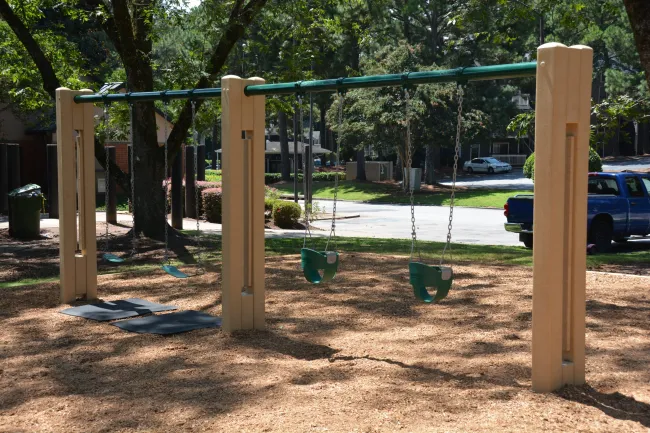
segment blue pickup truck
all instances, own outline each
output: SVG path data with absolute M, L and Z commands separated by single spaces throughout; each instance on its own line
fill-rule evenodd
M 647 236 L 650 232 L 650 173 L 589 173 L 588 184 L 588 242 L 594 245 L 599 252 L 607 251 L 611 246 L 612 241 L 619 243 L 625 242 L 632 236 Z M 507 221 L 504 226 L 507 232 L 519 233 L 519 239 L 528 249 L 533 247 L 533 194 L 523 194 L 509 198 L 504 206 Z

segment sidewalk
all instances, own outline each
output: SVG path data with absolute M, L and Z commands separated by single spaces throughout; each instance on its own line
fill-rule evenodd
M 132 225 L 132 219 L 130 214 L 123 212 L 118 212 L 117 217 L 117 225 L 109 225 L 109 232 L 114 235 L 121 234 L 128 232 Z M 301 238 L 305 233 L 301 230 L 293 230 L 265 229 L 265 236 L 268 238 L 290 238 L 294 237 Z M 46 230 L 58 236 L 59 219 L 50 219 L 47 214 L 42 214 L 40 226 L 42 230 Z M 222 234 L 222 225 L 201 220 L 200 223 L 200 231 L 211 234 Z M 99 210 L 96 214 L 97 230 L 97 236 L 105 234 L 105 212 Z M 183 218 L 183 230 L 196 230 L 196 220 L 187 218 Z M 0 229 L 8 229 L 8 219 L 4 216 L 0 216 Z M 317 232 L 311 234 L 314 236 L 325 236 L 325 234 Z M 171 218 L 169 222 L 171 225 Z

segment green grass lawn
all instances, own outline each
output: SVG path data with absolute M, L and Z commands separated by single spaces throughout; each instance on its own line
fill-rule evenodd
M 222 177 L 221 174 L 221 170 L 216 170 L 206 169 L 205 172 L 205 180 L 208 181 L 212 182 L 221 181 Z
M 452 263 L 472 264 L 476 266 L 489 265 L 512 266 L 532 266 L 532 251 L 519 246 L 501 246 L 452 244 Z M 403 256 L 394 260 L 402 260 L 406 268 L 410 251 L 410 240 L 381 239 L 371 238 L 337 238 L 337 250 L 343 254 L 358 253 L 370 253 Z M 605 264 L 609 267 L 619 265 L 627 269 L 636 267 L 640 270 L 647 269 L 650 262 L 650 249 L 640 244 L 632 243 L 615 247 L 613 252 L 606 254 L 600 254 L 586 257 L 588 269 L 596 270 Z M 275 238 L 266 240 L 265 247 L 267 256 L 299 254 L 303 244 L 302 238 Z M 221 259 L 221 237 L 216 235 L 207 235 L 202 237 L 202 259 L 209 268 Z M 127 262 L 119 266 L 100 268 L 99 274 L 142 273 L 159 272 L 160 263 L 133 263 Z M 423 258 L 430 263 L 435 263 L 441 252 L 444 244 L 440 242 L 418 242 Z M 0 282 L 0 289 L 4 289 L 59 281 L 57 276 L 25 279 L 17 281 Z M 196 264 L 197 251 L 195 247 L 189 245 L 188 249 L 193 256 L 180 257 L 173 263 L 180 267 Z M 325 248 L 326 238 L 314 238 L 308 246 L 317 249 Z M 191 237 L 195 232 L 185 231 Z
M 342 181 L 339 185 L 338 199 L 371 203 L 395 203 L 400 204 L 409 203 L 409 195 L 405 193 L 395 185 L 366 182 L 350 181 Z M 509 197 L 527 192 L 512 190 L 484 190 L 457 191 L 455 205 L 466 207 L 495 208 L 502 208 Z M 450 193 L 446 191 L 440 192 L 423 192 L 415 192 L 414 202 L 419 205 L 450 205 Z M 313 198 L 333 199 L 334 193 L 334 182 L 313 182 Z M 277 184 L 273 186 L 285 194 L 293 193 L 293 184 Z
M 498 265 L 514 265 L 533 266 L 532 250 L 517 246 L 472 245 L 467 244 L 453 244 L 451 249 L 453 262 L 474 263 L 478 266 L 483 264 Z M 631 243 L 612 247 L 612 252 L 587 256 L 587 268 L 593 270 L 603 265 L 623 265 L 629 267 L 637 266 L 641 269 L 650 267 L 650 250 L 646 245 Z M 358 252 L 409 256 L 411 245 L 410 239 L 345 238 L 338 237 L 337 241 L 338 249 L 344 253 L 354 253 Z M 303 244 L 303 239 L 287 238 L 266 239 L 266 250 L 268 255 L 299 254 Z M 428 260 L 434 260 L 439 258 L 444 246 L 443 242 L 418 241 L 422 257 Z M 318 249 L 325 247 L 326 239 L 314 238 L 313 245 L 307 247 Z
M 122 193 L 118 193 L 116 199 L 117 197 L 117 211 L 129 211 L 128 204 L 128 196 Z M 104 194 L 99 194 L 97 197 L 96 207 L 96 211 L 105 211 L 106 209 L 104 198 Z

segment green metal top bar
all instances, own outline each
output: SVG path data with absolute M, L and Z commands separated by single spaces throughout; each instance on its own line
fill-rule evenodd
M 269 84 L 246 86 L 245 91 L 246 96 L 261 95 L 304 93 L 325 92 L 333 92 L 359 88 L 364 88 L 449 82 L 459 82 L 527 77 L 536 75 L 537 62 L 527 62 L 525 63 L 472 67 L 399 74 L 382 75 L 297 82 L 289 83 Z
M 326 92 L 337 92 L 351 89 L 450 82 L 460 82 L 528 77 L 535 76 L 537 67 L 536 62 L 521 63 L 489 66 L 483 66 L 419 72 L 321 80 L 246 86 L 244 91 L 247 96 Z M 220 88 L 206 88 L 189 90 L 176 90 L 157 92 L 137 92 L 121 94 L 99 94 L 79 95 L 74 98 L 76 103 L 84 103 L 99 102 L 108 103 L 125 101 L 130 102 L 181 99 L 202 99 L 218 97 L 222 94 Z

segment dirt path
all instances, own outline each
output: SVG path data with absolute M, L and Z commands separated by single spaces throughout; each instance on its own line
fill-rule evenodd
M 343 256 L 342 271 L 332 285 L 309 286 L 300 275 L 296 256 L 267 259 L 267 331 L 226 334 L 211 329 L 168 337 L 126 333 L 112 326 L 59 314 L 57 283 L 3 290 L 0 304 L 0 431 L 262 431 L 283 432 L 326 431 L 607 431 L 646 431 L 650 426 L 650 295 L 647 278 L 588 274 L 587 387 L 569 388 L 558 394 L 535 394 L 530 391 L 531 270 L 527 268 L 457 266 L 458 284 L 443 303 L 437 306 L 419 305 L 411 296 L 404 259 L 364 254 Z M 134 297 L 220 314 L 219 274 L 211 272 L 195 280 L 179 281 L 157 272 L 145 277 L 124 275 L 100 277 L 99 294 L 106 300 Z

